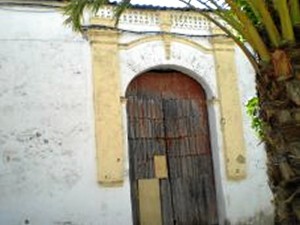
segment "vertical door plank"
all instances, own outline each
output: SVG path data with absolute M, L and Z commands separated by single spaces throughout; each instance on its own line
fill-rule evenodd
M 147 182 L 139 181 L 148 179 L 151 181 L 155 176 L 155 168 L 154 155 L 165 155 L 164 125 L 162 109 L 161 97 L 142 94 L 138 89 L 138 85 L 134 85 L 127 91 L 127 96 L 128 100 L 127 104 L 128 124 L 128 137 L 129 149 L 130 171 L 131 194 L 132 204 L 133 221 L 134 225 L 138 225 L 145 224 L 147 220 L 143 217 L 145 208 L 147 209 L 149 203 L 143 196 L 145 188 L 143 188 Z M 170 188 L 166 182 L 161 182 L 164 183 L 162 187 L 158 189 L 161 194 L 159 199 L 160 203 L 159 211 L 163 207 L 165 210 L 172 209 L 168 204 L 170 201 L 171 196 L 169 192 Z M 172 214 L 166 213 L 160 223 L 166 225 L 170 224 L 169 221 L 172 221 Z M 150 220 L 147 224 L 159 224 L 156 221 Z M 164 172 L 161 176 L 166 176 L 166 169 L 165 167 Z M 147 188 L 151 188 L 155 184 L 150 184 Z M 158 205 L 154 205 L 151 203 L 153 207 L 158 207 Z M 149 190 L 145 192 L 148 193 L 153 190 Z

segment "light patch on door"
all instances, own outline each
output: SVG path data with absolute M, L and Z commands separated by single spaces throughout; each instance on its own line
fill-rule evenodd
M 143 225 L 162 225 L 161 203 L 160 196 L 159 179 L 139 179 L 138 182 L 139 207 L 140 215 L 140 224 Z
M 164 155 L 155 155 L 154 157 L 155 173 L 155 177 L 160 179 L 167 178 L 168 176 L 168 171 L 167 167 L 166 156 Z

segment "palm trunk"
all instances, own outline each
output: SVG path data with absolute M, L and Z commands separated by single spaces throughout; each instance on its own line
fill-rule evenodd
M 257 76 L 257 90 L 260 101 L 260 116 L 263 122 L 263 129 L 266 145 L 268 174 L 270 187 L 274 195 L 275 213 L 275 224 L 286 225 L 300 225 L 300 46 L 296 48 L 294 47 L 290 50 L 285 51 L 291 64 L 293 72 L 293 76 L 287 79 L 282 80 L 274 79 L 276 71 L 276 65 L 268 68 L 262 69 L 262 74 Z

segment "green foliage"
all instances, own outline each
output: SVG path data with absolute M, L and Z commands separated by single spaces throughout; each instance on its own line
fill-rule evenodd
M 258 12 L 254 11 L 249 0 L 236 0 L 236 4 L 240 7 L 241 10 L 245 12 L 248 17 L 252 22 L 254 25 L 258 27 L 262 25 L 261 23 L 261 19 L 258 14 Z
M 251 126 L 255 131 L 257 135 L 260 139 L 263 139 L 263 133 L 262 129 L 263 123 L 261 119 L 259 117 L 259 101 L 258 97 L 252 97 L 246 104 L 246 111 L 247 113 L 250 117 L 252 121 L 251 124 Z
M 103 5 L 109 4 L 109 0 L 70 0 L 63 9 L 64 13 L 66 17 L 65 24 L 71 24 L 72 28 L 76 31 L 83 31 L 81 30 L 81 26 L 83 15 L 84 9 L 91 10 L 92 13 L 96 13 Z M 122 0 L 115 9 L 114 13 L 115 19 L 116 17 L 116 22 L 118 22 L 120 16 L 125 9 L 130 7 L 130 0 Z
M 77 31 L 80 31 L 81 29 L 81 21 L 83 16 L 83 12 L 86 6 L 90 2 L 87 0 L 72 0 L 68 2 L 68 4 L 63 8 L 64 12 L 64 15 L 68 17 L 67 18 L 65 21 L 65 24 L 72 24 L 73 29 Z

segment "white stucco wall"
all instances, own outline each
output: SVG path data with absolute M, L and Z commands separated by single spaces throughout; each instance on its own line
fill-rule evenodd
M 0 88 L 0 225 L 19 225 L 28 223 L 35 225 L 109 225 L 131 224 L 131 211 L 128 182 L 121 188 L 106 189 L 98 185 L 96 173 L 96 155 L 94 134 L 90 48 L 88 42 L 62 25 L 63 19 L 59 13 L 50 9 L 44 13 L 37 9 L 15 8 L 11 10 L 31 11 L 27 12 L 4 10 L 0 9 Z
M 0 224 L 11 225 L 27 224 L 46 225 L 120 225 L 132 224 L 131 219 L 130 193 L 128 181 L 128 162 L 124 171 L 125 183 L 121 188 L 104 188 L 97 183 L 93 104 L 93 95 L 91 71 L 91 58 L 89 42 L 62 25 L 64 18 L 54 9 L 36 9 L 21 7 L 5 7 L 0 9 L 0 36 Z M 209 106 L 209 115 L 220 217 L 233 223 L 244 222 L 251 224 L 265 224 L 263 213 L 268 217 L 272 212 L 270 191 L 267 186 L 265 170 L 265 152 L 250 127 L 250 123 L 243 107 L 244 125 L 248 166 L 246 179 L 239 181 L 228 181 L 226 177 L 220 125 L 219 104 L 215 102 Z M 178 42 L 172 43 L 170 60 L 166 60 L 163 42 L 153 41 L 120 51 L 120 63 L 122 92 L 124 96 L 128 84 L 137 75 L 152 68 L 168 68 L 180 70 L 196 79 L 206 90 L 209 99 L 218 98 L 217 83 L 212 52 L 206 52 Z M 251 67 L 237 48 L 236 63 L 239 76 L 242 105 L 255 94 L 254 87 L 254 76 Z M 136 35 L 123 34 L 120 41 L 124 43 L 140 38 Z M 199 43 L 209 48 L 208 40 L 198 39 Z M 124 127 L 126 128 L 126 110 L 124 106 Z M 123 136 L 126 141 L 126 129 Z M 128 149 L 124 149 L 125 155 Z
M 239 76 L 239 84 L 241 99 L 243 117 L 244 127 L 244 139 L 246 144 L 248 169 L 247 170 L 247 179 L 240 182 L 228 182 L 225 196 L 227 203 L 227 212 L 232 222 L 243 221 L 248 221 L 249 224 L 269 224 L 269 221 L 272 222 L 273 207 L 271 202 L 272 200 L 272 195 L 268 186 L 266 171 L 266 155 L 264 150 L 264 146 L 257 137 L 254 131 L 251 127 L 251 122 L 248 115 L 246 113 L 246 106 L 247 101 L 256 95 L 255 86 L 255 74 L 253 69 L 240 49 L 236 47 L 236 66 Z

